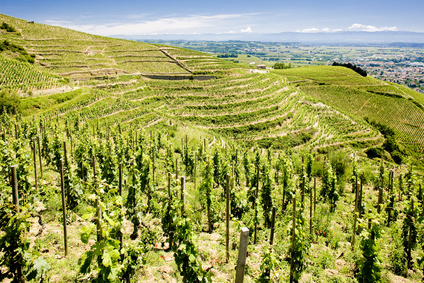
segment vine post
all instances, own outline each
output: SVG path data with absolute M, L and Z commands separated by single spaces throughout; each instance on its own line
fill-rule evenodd
M 40 138 L 37 134 L 37 139 L 38 149 L 39 157 L 40 173 L 41 178 L 43 178 L 43 168 L 42 166 L 41 151 Z
M 184 216 L 184 203 L 185 197 L 184 193 L 185 189 L 185 177 L 183 176 L 181 176 L 181 216 Z
M 309 192 L 310 190 L 310 216 L 309 214 L 310 218 L 309 225 L 310 227 L 310 235 L 312 235 L 312 220 L 313 212 L 312 214 L 313 206 L 313 200 L 312 195 L 312 191 L 310 188 Z M 315 186 L 315 178 L 314 180 L 314 188 Z
M 118 185 L 119 195 L 122 199 L 122 181 L 123 177 L 122 170 L 122 164 L 120 161 L 119 166 L 119 176 Z M 120 232 L 120 249 L 122 252 L 123 244 L 123 234 L 124 233 Z
M 194 191 L 196 191 L 197 183 L 197 152 L 195 152 L 194 168 Z
M 66 210 L 65 191 L 64 180 L 63 165 L 63 161 L 64 160 L 60 159 L 60 165 L 61 185 L 61 191 L 62 201 L 63 217 L 63 221 L 64 237 L 65 257 L 67 256 L 68 252 L 68 244 L 67 235 Z
M 355 191 L 355 198 L 354 215 L 354 219 L 353 230 L 351 246 L 353 252 L 354 248 L 355 242 L 356 232 L 356 228 L 357 220 L 358 212 L 357 214 L 358 208 L 358 201 L 359 191 L 357 188 Z
M 407 260 L 408 268 L 411 269 L 412 269 L 412 238 L 413 230 L 412 232 L 413 226 L 413 225 L 411 222 L 409 225 L 408 245 L 407 254 Z M 414 200 L 415 199 L 411 198 L 411 206 L 410 215 L 410 219 L 413 219 L 414 213 Z
M 245 268 L 246 264 L 247 248 L 249 240 L 249 229 L 245 227 L 243 227 L 242 229 L 241 227 L 240 240 L 239 251 L 238 255 L 238 259 L 236 267 L 236 276 L 235 283 L 243 283 L 244 277 Z
M 301 204 L 303 208 L 304 206 L 304 200 L 305 188 L 305 184 L 306 176 L 303 176 L 302 180 L 302 184 L 301 197 Z
M 276 208 L 274 205 L 272 208 L 271 228 L 270 239 L 270 244 L 272 247 L 274 239 L 275 225 L 275 218 Z
M 359 218 L 361 218 L 362 214 L 362 207 L 363 191 L 364 175 L 362 172 L 361 177 L 360 191 L 358 196 L 359 196 L 358 204 Z
M 36 142 L 34 138 L 33 140 L 33 154 L 34 170 L 34 175 L 35 185 L 35 189 L 38 190 L 38 184 L 37 167 L 37 163 L 36 156 L 37 151 Z
M 257 169 L 257 177 L 256 181 L 257 181 L 256 185 L 256 189 L 254 201 L 254 205 L 253 206 L 255 210 L 254 223 L 254 243 L 256 246 L 257 238 L 257 225 L 256 221 L 257 219 L 257 202 L 258 198 L 259 184 L 259 164 L 256 169 Z
M 296 223 L 296 196 L 293 196 L 293 217 L 292 221 L 293 226 L 292 235 L 292 244 L 291 255 L 290 274 L 290 282 L 294 282 L 294 270 L 293 272 L 294 265 L 294 261 L 295 243 L 295 239 L 296 233 L 295 235 Z
M 170 212 L 172 201 L 171 184 L 171 172 L 168 172 L 168 214 L 170 214 Z M 173 244 L 173 231 L 170 231 L 169 234 L 169 249 L 171 249 Z
M 13 203 L 15 206 L 16 211 L 19 212 L 19 198 L 18 191 L 17 172 L 17 165 L 12 165 L 14 166 L 11 166 L 12 173 L 11 174 L 11 183 L 12 189 Z
M 229 229 L 230 211 L 230 192 L 229 194 L 230 188 L 230 176 L 228 173 L 226 176 L 226 257 L 227 263 L 229 260 L 229 255 L 230 257 L 229 250 Z
M 314 213 L 316 213 L 316 177 L 314 177 Z
M 179 175 L 178 168 L 178 158 L 176 158 L 175 173 L 176 171 L 176 180 L 178 180 L 178 173 Z
M 383 201 L 383 189 L 381 186 L 379 189 L 378 200 L 377 209 L 377 213 L 380 213 L 381 209 L 381 205 Z

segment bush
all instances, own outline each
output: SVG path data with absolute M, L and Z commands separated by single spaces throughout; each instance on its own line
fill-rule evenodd
M 20 112 L 21 110 L 21 101 L 18 95 L 14 93 L 10 93 L 5 90 L 0 92 L 0 114 L 8 113 L 11 114 L 16 114 Z

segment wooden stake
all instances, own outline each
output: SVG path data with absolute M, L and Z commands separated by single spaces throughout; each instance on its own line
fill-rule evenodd
M 254 222 L 257 218 L 257 211 L 256 207 L 258 204 L 258 200 L 259 182 L 259 166 L 257 166 L 257 183 L 254 202 L 255 215 Z M 254 243 L 256 246 L 257 240 L 257 224 L 255 221 L 254 226 Z
M 304 200 L 305 186 L 305 182 L 306 176 L 303 176 L 302 180 L 302 184 L 301 197 L 301 206 L 304 207 Z M 302 158 L 303 160 L 303 157 Z
M 41 151 L 40 138 L 41 137 L 37 136 L 38 149 L 39 157 L 40 173 L 42 179 L 43 177 L 43 169 L 42 164 Z
M 270 243 L 271 247 L 273 244 L 274 239 L 275 225 L 275 218 L 276 208 L 274 205 L 272 208 L 272 213 L 271 226 Z
M 12 167 L 11 165 L 11 183 L 12 189 L 13 203 L 15 206 L 16 212 L 19 212 L 19 196 L 18 189 L 17 170 L 17 165 L 13 165 Z
M 292 234 L 292 242 L 291 255 L 290 274 L 290 282 L 294 282 L 294 271 L 293 273 L 294 265 L 294 259 L 295 245 L 295 241 L 296 233 L 295 235 L 296 223 L 296 196 L 293 196 L 293 218 L 292 223 L 293 221 Z
M 37 167 L 37 163 L 36 156 L 37 151 L 36 142 L 34 138 L 33 140 L 33 157 L 34 167 L 34 171 L 35 187 L 36 191 L 38 191 L 38 184 Z
M 184 216 L 185 212 L 184 206 L 185 194 L 184 196 L 185 186 L 185 177 L 183 176 L 181 176 L 181 203 L 182 201 L 181 210 L 181 216 Z
M 245 227 L 244 227 L 242 228 L 241 228 L 239 249 L 238 258 L 236 269 L 236 274 L 235 283 L 243 283 L 244 277 L 244 273 L 246 264 L 247 248 L 249 240 L 249 229 Z
M 122 197 L 122 180 L 123 176 L 122 171 L 122 163 L 119 163 L 119 171 L 118 188 L 120 197 Z M 120 232 L 120 250 L 122 250 L 123 246 L 123 234 L 124 233 Z
M 64 236 L 65 256 L 65 258 L 68 254 L 68 249 L 67 230 L 67 226 L 66 207 L 65 194 L 64 179 L 63 166 L 63 162 L 61 158 L 60 160 L 60 164 L 61 184 L 61 190 L 62 200 L 63 218 L 63 222 Z
M 314 177 L 314 214 L 316 214 L 316 177 Z
M 175 171 L 176 169 L 176 180 L 178 180 L 178 172 L 179 174 L 178 169 L 178 158 L 176 158 L 176 164 L 175 169 L 176 167 Z
M 229 229 L 230 211 L 230 192 L 229 194 L 230 188 L 230 177 L 228 173 L 226 176 L 226 257 L 227 263 L 229 260 Z
M 380 213 L 381 209 L 381 205 L 383 201 L 383 189 L 381 186 L 379 189 L 378 201 L 377 208 L 377 213 Z
M 194 191 L 196 191 L 197 183 L 197 152 L 195 152 L 194 169 Z
M 312 190 L 313 189 L 308 190 L 310 191 L 310 224 L 309 222 L 310 226 L 310 235 L 312 235 L 312 220 L 313 218 L 312 219 L 313 212 L 312 214 L 313 206 L 313 200 L 312 195 L 313 197 Z

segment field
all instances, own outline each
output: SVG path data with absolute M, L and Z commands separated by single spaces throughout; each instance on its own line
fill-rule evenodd
M 0 53 L 0 94 L 20 95 L 19 115 L 11 115 L 3 106 L 0 119 L 0 279 L 7 283 L 22 278 L 36 282 L 227 282 L 235 280 L 242 227 L 250 229 L 244 282 L 418 282 L 423 279 L 424 231 L 423 151 L 424 147 L 424 100 L 421 94 L 399 85 L 361 76 L 345 67 L 315 66 L 255 73 L 247 63 L 257 57 L 243 57 L 242 63 L 233 63 L 202 52 L 182 48 L 99 37 L 60 28 L 35 24 L 0 14 L 0 19 L 15 27 L 19 33 L 1 35 L 35 54 L 36 64 L 23 63 Z

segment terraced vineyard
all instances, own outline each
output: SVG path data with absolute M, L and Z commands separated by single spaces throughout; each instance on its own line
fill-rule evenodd
M 0 254 L 11 261 L 1 263 L 0 274 L 18 275 L 17 265 L 40 279 L 54 282 L 101 281 L 180 282 L 232 281 L 235 275 L 235 264 L 241 226 L 251 230 L 246 275 L 246 282 L 286 282 L 293 276 L 302 282 L 363 282 L 369 274 L 387 281 L 403 279 L 415 282 L 422 278 L 423 203 L 424 98 L 418 93 L 368 77 L 364 78 L 347 68 L 326 66 L 276 70 L 259 73 L 203 53 L 180 48 L 100 37 L 60 28 L 36 24 L 0 15 L 0 19 L 15 27 L 19 33 L 1 35 L 36 55 L 35 65 L 29 65 L 1 56 L 0 91 L 1 99 L 10 91 L 21 90 L 20 115 L 12 116 L 2 109 L 0 120 L 0 216 L 2 240 Z M 70 254 L 62 257 L 64 238 L 61 224 L 69 225 Z M 18 171 L 17 189 L 21 198 L 10 196 L 10 184 L 14 185 L 13 169 Z M 20 246 L 32 256 L 15 257 L 9 242 Z M 12 238 L 6 227 L 27 227 Z M 227 198 L 231 207 L 228 226 L 224 227 Z M 277 222 L 274 227 L 270 222 L 272 206 L 276 207 Z M 399 231 L 410 236 L 411 243 L 403 242 Z M 22 201 L 22 213 L 16 213 L 16 200 Z M 44 166 L 41 175 L 37 175 L 37 164 Z M 270 240 L 272 231 L 276 233 L 276 245 Z M 224 252 L 224 239 L 232 244 Z M 31 97 L 24 94 L 37 89 Z M 21 221 L 22 225 L 13 226 L 14 221 Z M 62 206 L 59 197 L 63 187 Z M 371 271 L 364 262 L 372 265 Z

